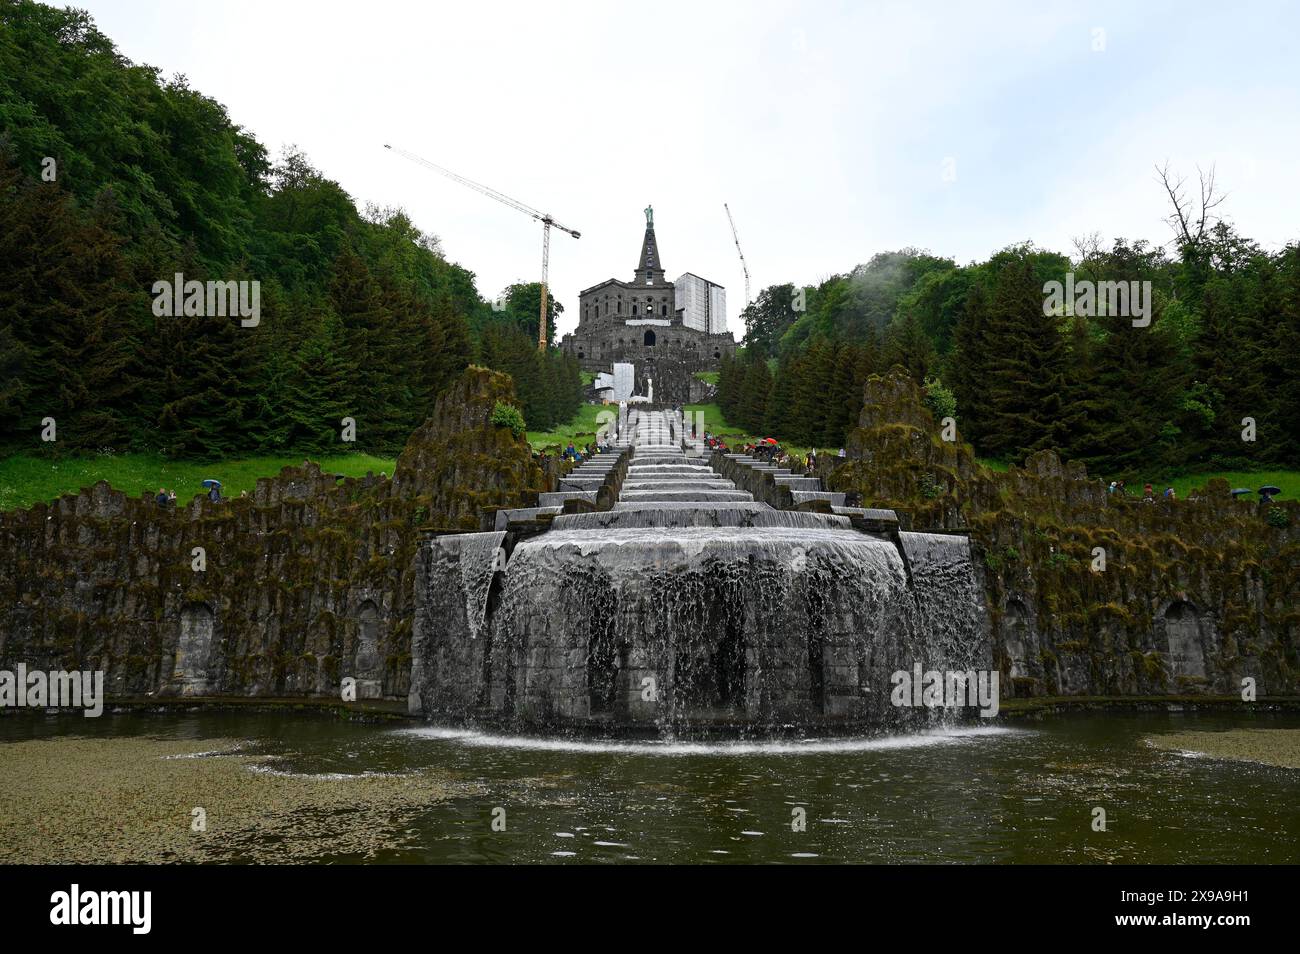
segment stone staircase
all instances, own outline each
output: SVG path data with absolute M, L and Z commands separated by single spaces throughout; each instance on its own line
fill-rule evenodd
M 732 453 L 727 453 L 724 457 L 758 474 L 767 475 L 775 485 L 787 487 L 795 505 L 820 500 L 828 502 L 835 512 L 849 512 L 858 508 L 845 508 L 846 495 L 841 492 L 832 492 L 825 490 L 820 478 L 793 474 L 789 469 L 777 467 L 769 462 L 749 455 Z
M 538 507 L 503 510 L 496 514 L 496 529 L 505 529 L 511 522 L 544 520 L 562 514 L 566 501 L 579 500 L 596 506 L 599 492 L 626 456 L 630 455 L 614 506 L 615 510 L 684 508 L 688 507 L 770 509 L 770 505 L 720 472 L 701 441 L 688 439 L 675 413 L 634 408 L 627 410 L 614 450 L 597 454 L 560 479 L 556 491 L 539 494 Z M 889 512 L 845 506 L 845 493 L 825 491 L 821 478 L 799 475 L 762 459 L 742 454 L 720 455 L 774 486 L 787 489 L 794 506 L 824 500 L 835 514 L 866 519 L 882 517 Z

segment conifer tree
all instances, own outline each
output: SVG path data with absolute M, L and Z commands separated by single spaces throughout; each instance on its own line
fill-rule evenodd
M 944 379 L 949 381 L 957 399 L 959 420 L 964 437 L 983 449 L 990 418 L 986 389 L 988 384 L 990 351 L 986 333 L 989 317 L 989 300 L 983 283 L 978 281 L 972 284 L 967 294 L 966 302 L 954 331 L 954 346 Z
M 820 442 L 827 406 L 827 393 L 833 366 L 833 347 L 824 338 L 814 340 L 802 357 L 795 363 L 795 392 L 790 439 L 797 444 L 815 446 Z
M 828 447 L 843 447 L 848 432 L 856 426 L 863 406 L 863 385 L 866 379 L 859 376 L 859 369 L 863 361 L 861 350 L 851 345 L 843 345 L 836 356 L 825 424 L 820 443 Z
M 898 365 L 904 367 L 917 382 L 924 381 L 937 361 L 937 357 L 934 344 L 922 328 L 916 310 L 908 309 L 898 315 L 887 331 L 885 339 L 884 359 L 887 366 Z
M 989 351 L 987 355 L 988 379 L 985 394 L 988 428 L 984 438 L 984 449 L 995 455 L 1021 458 L 1039 449 L 1064 447 L 1069 437 L 1062 415 L 1065 400 L 1066 344 L 1055 315 L 1045 315 L 1042 288 L 1028 259 L 1023 257 L 1004 265 L 998 275 L 984 338 Z
M 1168 463 L 1160 456 L 1174 436 L 1171 428 L 1174 415 L 1173 401 L 1179 390 L 1171 359 L 1173 351 L 1157 308 L 1149 327 L 1134 327 L 1128 315 L 1104 316 L 1096 320 L 1105 334 L 1096 348 L 1095 371 L 1098 384 L 1093 402 L 1088 406 L 1089 420 L 1086 429 L 1072 421 L 1068 423 L 1074 432 L 1092 436 L 1092 452 L 1081 455 L 1092 472 L 1115 479 L 1136 480 Z
M 300 345 L 294 357 L 291 373 L 283 385 L 282 407 L 289 436 L 287 442 L 290 446 L 321 452 L 343 452 L 350 449 L 341 439 L 343 417 L 355 419 L 357 443 L 364 440 L 367 421 L 355 418 L 347 397 L 356 368 L 343 357 L 345 335 L 339 319 L 330 312 L 319 318 L 313 331 Z
M 744 362 L 740 401 L 735 422 L 750 432 L 759 431 L 765 424 L 769 392 L 771 388 L 771 378 L 766 359 L 756 351 L 747 353 Z
M 768 435 L 785 440 L 791 431 L 795 383 L 792 372 L 793 359 L 787 356 L 780 359 L 772 383 L 770 398 L 767 404 L 765 420 L 762 429 Z
M 1094 473 L 1107 456 L 1108 449 L 1101 435 L 1103 420 L 1111 405 L 1100 377 L 1098 354 L 1100 347 L 1092 320 L 1077 314 L 1070 319 L 1069 332 L 1069 358 L 1065 389 L 1066 403 L 1071 412 L 1073 424 L 1065 451 L 1068 458 L 1082 460 Z
M 148 300 L 127 285 L 128 268 L 120 250 L 121 239 L 99 222 L 111 223 L 111 197 L 103 197 L 99 210 L 89 215 L 79 210 L 70 196 L 57 184 L 26 181 L 6 158 L 0 155 L 0 263 L 0 321 L 15 343 L 15 352 L 5 359 L 12 376 L 6 388 L 15 413 L 0 423 L 0 440 L 35 442 L 42 418 L 54 417 L 62 446 L 124 447 L 129 437 L 126 410 L 139 384 L 129 372 L 132 342 L 129 318 L 133 311 L 146 309 Z
M 1267 330 L 1270 366 L 1274 373 L 1269 415 L 1278 444 L 1276 459 L 1293 465 L 1300 460 L 1300 244 L 1291 244 L 1279 253 L 1276 260 L 1278 271 L 1278 311 L 1273 326 Z

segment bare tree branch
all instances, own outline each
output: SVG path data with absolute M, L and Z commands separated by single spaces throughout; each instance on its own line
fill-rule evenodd
M 1212 224 L 1220 218 L 1213 212 L 1228 196 L 1217 191 L 1215 166 L 1211 166 L 1208 172 L 1197 166 L 1199 186 L 1198 206 L 1194 211 L 1192 203 L 1184 195 L 1185 179 L 1172 177 L 1167 161 L 1163 167 L 1156 166 L 1157 174 L 1168 197 L 1173 211 L 1166 220 L 1174 231 L 1180 246 L 1199 250 Z
M 1092 279 L 1096 280 L 1095 263 L 1102 253 L 1102 242 L 1100 232 L 1094 231 L 1084 236 L 1076 236 L 1071 240 L 1078 255 L 1080 269 L 1085 271 Z

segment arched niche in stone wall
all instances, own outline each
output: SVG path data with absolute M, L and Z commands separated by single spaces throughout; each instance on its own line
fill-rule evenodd
M 374 601 L 366 599 L 357 608 L 357 639 L 355 648 L 354 677 L 357 681 L 357 698 L 379 698 L 382 694 L 383 661 L 380 652 L 380 613 Z
M 656 337 L 654 331 L 651 329 L 646 329 L 644 336 L 644 346 L 654 346 L 656 343 Z
M 182 607 L 180 633 L 177 646 L 173 678 L 179 681 L 182 694 L 200 694 L 206 692 L 209 687 L 211 657 L 215 628 L 215 616 L 211 607 L 203 603 L 190 603 Z
M 1176 600 L 1167 607 L 1162 617 L 1170 674 L 1174 676 L 1205 677 L 1206 673 L 1204 631 L 1200 611 L 1187 600 Z
M 1013 597 L 1007 601 L 1004 612 L 1002 625 L 1004 646 L 1010 662 L 1009 678 L 1030 677 L 1030 662 L 1036 643 L 1030 614 L 1024 602 L 1018 598 Z
M 699 639 L 675 647 L 673 663 L 672 706 L 679 711 L 687 713 L 742 713 L 746 705 L 747 665 L 746 638 L 742 621 L 733 613 L 721 613 L 706 621 Z

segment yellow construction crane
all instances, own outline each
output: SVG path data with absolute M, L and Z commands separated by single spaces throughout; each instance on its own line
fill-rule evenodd
M 540 212 L 523 203 L 487 186 L 469 179 L 405 150 L 385 144 L 384 148 L 442 174 L 455 181 L 528 215 L 543 224 L 543 240 L 541 298 L 539 325 L 539 350 L 545 350 L 547 343 L 549 252 L 550 230 L 552 226 L 569 234 L 576 239 L 580 238 L 580 232 L 563 225 L 548 214 Z

